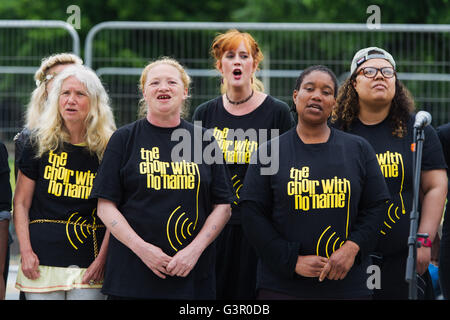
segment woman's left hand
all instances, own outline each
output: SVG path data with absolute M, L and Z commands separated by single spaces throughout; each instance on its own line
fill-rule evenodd
M 87 269 L 83 276 L 82 281 L 82 283 L 89 284 L 93 284 L 98 283 L 102 281 L 104 277 L 104 269 L 105 263 L 104 259 L 97 257 L 91 264 Z
M 169 263 L 166 268 L 170 275 L 173 276 L 186 277 L 191 271 L 195 266 L 201 254 L 202 253 L 190 246 L 188 246 L 181 250 L 174 255 Z

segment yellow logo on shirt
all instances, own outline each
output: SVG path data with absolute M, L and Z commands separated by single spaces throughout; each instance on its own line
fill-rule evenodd
M 166 225 L 166 233 L 169 244 L 176 251 L 188 241 L 192 236 L 192 232 L 196 229 L 198 220 L 198 206 L 200 183 L 200 173 L 198 165 L 193 162 L 188 162 L 184 160 L 177 162 L 166 162 L 160 160 L 160 152 L 158 147 L 154 147 L 150 150 L 143 148 L 140 149 L 140 159 L 142 160 L 139 164 L 139 173 L 146 176 L 146 188 L 156 190 L 194 190 L 196 193 L 196 199 L 195 208 L 182 208 L 182 205 L 178 205 L 169 215 Z M 195 219 L 192 219 L 189 214 L 191 210 L 195 210 Z
M 309 177 L 310 168 L 306 166 L 299 169 L 292 167 L 289 176 L 291 180 L 287 184 L 287 194 L 294 197 L 294 208 L 297 210 L 308 211 L 312 209 L 343 208 L 345 207 L 350 198 L 350 181 L 345 178 L 339 178 L 336 176 L 330 179 L 311 180 Z M 317 190 L 322 191 L 321 193 Z
M 146 175 L 146 185 L 148 189 L 160 190 L 163 189 L 174 189 L 178 190 L 183 189 L 192 189 L 196 188 L 195 177 L 198 170 L 198 165 L 193 162 L 188 162 L 184 160 L 180 162 L 170 162 L 160 161 L 159 147 L 154 147 L 150 150 L 142 148 L 140 149 L 141 161 L 139 164 L 139 173 L 142 175 Z
M 221 131 L 219 128 L 215 127 L 213 131 L 213 135 L 217 141 L 227 163 L 250 163 L 251 154 L 258 149 L 258 144 L 256 136 L 255 137 L 256 133 L 250 130 L 240 132 L 237 130 L 230 130 L 229 128 L 225 128 Z
M 386 151 L 386 152 L 377 154 L 377 159 L 384 177 L 386 178 L 395 178 L 400 179 L 400 188 L 398 192 L 398 196 L 397 201 L 389 202 L 388 205 L 388 209 L 380 231 L 381 234 L 386 235 L 392 228 L 395 223 L 400 220 L 402 216 L 406 213 L 402 194 L 403 190 L 405 172 L 402 154 L 396 152 Z
M 93 183 L 96 173 L 89 171 L 81 171 L 68 169 L 66 168 L 68 157 L 68 152 L 61 152 L 60 154 L 56 154 L 51 151 L 50 150 L 48 158 L 48 164 L 44 168 L 44 173 L 43 178 L 49 181 L 48 189 L 47 192 L 58 197 L 62 196 L 81 199 L 88 199 L 90 195 Z

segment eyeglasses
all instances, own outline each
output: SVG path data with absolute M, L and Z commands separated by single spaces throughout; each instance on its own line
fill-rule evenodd
M 358 73 L 360 73 L 362 72 L 365 77 L 370 78 L 375 78 L 378 73 L 379 70 L 385 78 L 392 78 L 395 74 L 395 70 L 391 67 L 384 67 L 380 68 L 372 67 L 364 67 L 359 70 Z

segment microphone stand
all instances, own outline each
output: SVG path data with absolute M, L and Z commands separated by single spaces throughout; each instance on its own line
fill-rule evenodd
M 413 171 L 414 175 L 413 186 L 413 199 L 412 210 L 410 216 L 410 234 L 408 240 L 409 252 L 407 260 L 405 279 L 409 284 L 409 300 L 417 300 L 417 275 L 416 271 L 417 249 L 420 245 L 417 241 L 417 234 L 419 214 L 418 208 L 421 166 L 423 143 L 424 139 L 425 139 L 423 126 L 419 128 L 414 128 L 413 135 L 413 143 L 414 147 L 413 152 Z M 419 236 L 428 236 L 420 234 Z

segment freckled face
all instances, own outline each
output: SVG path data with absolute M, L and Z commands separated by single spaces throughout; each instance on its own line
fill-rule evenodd
M 334 83 L 330 75 L 322 71 L 313 71 L 305 76 L 298 90 L 294 90 L 293 96 L 293 100 L 295 104 L 299 119 L 299 122 L 308 124 L 317 125 L 325 123 L 330 115 L 333 107 L 336 101 L 334 95 Z

